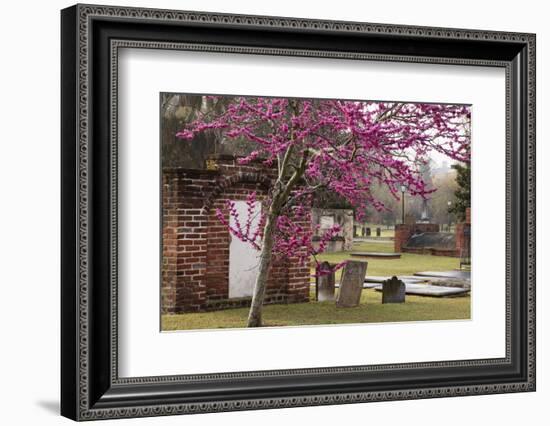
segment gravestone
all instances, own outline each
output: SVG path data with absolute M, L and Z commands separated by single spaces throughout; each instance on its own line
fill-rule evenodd
M 362 227 L 362 236 L 364 237 L 366 235 L 366 231 L 365 227 Z
M 379 237 L 381 236 L 381 228 L 377 227 L 379 228 L 376 228 L 376 236 Z
M 366 229 L 366 236 L 371 236 L 371 229 L 372 228 L 368 227 Z
M 317 300 L 322 302 L 325 301 L 329 301 L 333 302 L 335 299 L 335 274 L 331 267 L 329 263 L 325 261 L 320 264 L 318 268 L 318 274 L 316 278 Z
M 382 289 L 382 304 L 391 303 L 404 303 L 405 301 L 406 287 L 404 283 L 395 276 L 383 282 Z
M 336 303 L 336 307 L 355 307 L 359 305 L 364 281 L 366 274 L 368 262 L 351 260 L 347 262 L 343 270 L 339 288 L 338 297 Z

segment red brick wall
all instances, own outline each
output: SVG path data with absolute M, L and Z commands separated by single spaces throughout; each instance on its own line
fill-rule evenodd
M 258 200 L 262 201 L 274 176 L 274 170 L 262 168 L 259 164 L 243 166 L 237 164 L 233 157 L 220 157 L 216 160 L 217 170 L 163 169 L 163 255 L 161 296 L 163 313 L 193 312 L 250 305 L 250 298 L 228 299 L 229 251 L 230 234 L 215 216 L 216 208 L 224 208 L 225 199 L 244 200 L 251 191 L 257 191 Z M 296 258 L 281 260 L 274 260 L 269 274 L 265 303 L 283 303 L 305 302 L 309 300 L 309 267 L 300 265 Z

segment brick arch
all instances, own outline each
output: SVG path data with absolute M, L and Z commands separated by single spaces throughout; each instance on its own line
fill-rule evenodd
M 209 212 L 216 199 L 218 199 L 225 190 L 240 183 L 258 183 L 261 187 L 267 191 L 270 187 L 272 183 L 272 179 L 259 173 L 245 172 L 241 172 L 228 176 L 224 176 L 217 181 L 214 188 L 204 201 L 203 210 L 205 214 Z

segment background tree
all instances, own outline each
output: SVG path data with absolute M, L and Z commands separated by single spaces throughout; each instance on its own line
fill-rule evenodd
M 387 190 L 386 186 L 377 183 L 372 185 L 371 190 L 374 197 L 384 205 L 384 209 L 378 210 L 370 206 L 364 211 L 362 215 L 357 212 L 356 217 L 363 217 L 365 222 L 371 224 L 384 224 L 386 227 L 395 225 L 396 222 L 401 219 L 401 203 L 392 193 Z
M 405 184 L 410 195 L 424 197 L 433 190 L 427 189 L 419 168 L 427 162 L 429 152 L 434 150 L 460 161 L 469 162 L 469 133 L 464 131 L 464 127 L 469 125 L 470 112 L 468 106 L 450 105 L 273 98 L 259 98 L 236 97 L 223 107 L 223 111 L 216 110 L 220 97 L 205 97 L 214 107 L 209 111 L 199 111 L 197 119 L 176 134 L 178 138 L 190 140 L 202 132 L 218 132 L 226 139 L 244 139 L 255 144 L 255 149 L 239 161 L 242 165 L 261 158 L 265 165 L 276 167 L 277 176 L 268 194 L 268 200 L 261 212 L 260 230 L 252 229 L 250 217 L 256 214 L 250 201 L 248 219 L 237 218 L 236 208 L 229 203 L 230 214 L 237 219 L 234 227 L 225 222 L 231 233 L 260 250 L 260 262 L 248 319 L 248 327 L 262 326 L 262 308 L 272 256 L 294 256 L 298 253 L 302 262 L 309 262 L 309 254 L 314 254 L 311 227 L 301 226 L 311 199 L 316 192 L 324 189 L 334 192 L 354 206 L 361 212 L 370 206 L 378 210 L 385 209 L 384 203 L 374 197 L 372 189 L 374 185 L 385 185 L 395 198 L 399 198 L 399 186 Z
M 203 169 L 206 161 L 214 154 L 228 154 L 242 156 L 249 154 L 255 147 L 255 143 L 248 141 L 244 138 L 224 139 L 222 132 L 211 131 L 199 133 L 190 142 L 183 144 L 176 136 L 177 132 L 200 117 L 223 112 L 227 105 L 232 102 L 233 97 L 225 96 L 215 101 L 211 98 L 199 95 L 171 93 L 161 93 L 161 117 L 162 121 L 161 132 L 161 158 L 163 167 L 182 167 L 190 169 Z
M 458 186 L 456 182 L 456 171 L 450 167 L 448 172 L 433 176 L 433 183 L 437 190 L 437 191 L 433 193 L 430 200 L 430 204 L 432 211 L 432 220 L 434 223 L 447 224 L 454 219 L 454 214 L 450 212 L 448 202 L 450 201 L 452 207 L 455 203 L 455 191 L 457 190 Z
M 451 167 L 456 170 L 456 182 L 458 186 L 455 192 L 455 203 L 449 208 L 449 212 L 456 214 L 458 220 L 464 221 L 466 217 L 466 210 L 471 204 L 471 192 L 470 188 L 471 178 L 471 170 L 470 163 L 468 162 L 464 164 L 455 164 Z

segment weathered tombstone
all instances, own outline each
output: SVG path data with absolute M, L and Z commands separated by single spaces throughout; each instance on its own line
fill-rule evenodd
M 404 303 L 406 294 L 406 287 L 404 283 L 395 276 L 383 282 L 382 291 L 382 304 L 391 303 Z
M 382 228 L 378 227 L 376 229 L 376 235 L 377 237 L 381 237 L 381 229 Z
M 332 269 L 329 263 L 325 261 L 320 264 L 318 268 L 318 275 L 316 276 L 316 280 L 317 300 L 322 302 L 323 301 L 331 301 L 331 302 L 335 300 L 335 273 Z
M 364 281 L 366 274 L 368 262 L 351 260 L 347 262 L 343 269 L 338 296 L 336 303 L 336 307 L 354 307 L 359 305 Z
M 366 229 L 366 236 L 371 236 L 371 229 L 372 228 L 368 227 Z

